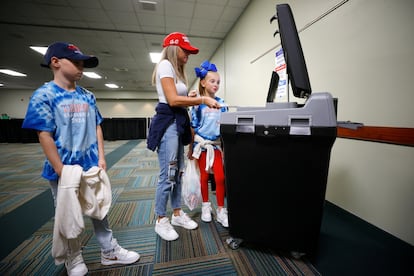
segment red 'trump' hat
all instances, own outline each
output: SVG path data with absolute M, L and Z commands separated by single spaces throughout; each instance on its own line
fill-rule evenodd
M 192 54 L 196 54 L 200 51 L 199 50 L 198 48 L 192 46 L 188 38 L 185 34 L 178 32 L 175 32 L 171 33 L 165 37 L 163 43 L 163 47 L 174 45 L 178 46 Z

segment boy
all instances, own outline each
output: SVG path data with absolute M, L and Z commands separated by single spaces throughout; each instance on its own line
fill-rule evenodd
M 44 62 L 41 66 L 49 68 L 53 71 L 54 79 L 37 89 L 31 97 L 22 127 L 36 130 L 38 135 L 40 144 L 46 156 L 42 176 L 49 180 L 56 207 L 57 201 L 58 183 L 65 165 L 80 165 L 85 172 L 95 165 L 106 171 L 103 134 L 101 126 L 103 119 L 96 104 L 95 96 L 89 91 L 77 85 L 76 82 L 81 79 L 84 67 L 91 68 L 98 66 L 98 60 L 95 56 L 84 55 L 79 48 L 72 44 L 64 42 L 57 42 L 50 45 L 44 57 Z M 140 257 L 138 253 L 122 248 L 112 236 L 112 231 L 108 225 L 107 215 L 101 220 L 91 217 L 96 237 L 101 247 L 101 261 L 102 265 L 123 264 L 130 264 L 136 262 Z M 64 257 L 68 275 L 85 275 L 88 271 L 81 254 L 81 245 L 79 239 L 69 239 L 67 245 L 68 249 Z M 55 258 L 57 264 L 62 262 Z

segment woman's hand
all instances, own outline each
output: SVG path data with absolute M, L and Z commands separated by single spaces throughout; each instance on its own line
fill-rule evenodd
M 219 103 L 213 98 L 206 96 L 202 96 L 202 103 L 206 104 L 208 107 L 218 109 L 221 107 Z

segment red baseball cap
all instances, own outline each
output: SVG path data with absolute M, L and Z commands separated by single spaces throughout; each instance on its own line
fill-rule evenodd
M 173 32 L 168 35 L 164 38 L 163 45 L 164 48 L 168 46 L 174 45 L 178 46 L 192 54 L 196 54 L 200 51 L 199 50 L 198 48 L 192 46 L 188 38 L 185 34 L 178 32 Z

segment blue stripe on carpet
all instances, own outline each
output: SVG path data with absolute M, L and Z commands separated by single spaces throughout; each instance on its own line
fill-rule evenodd
M 54 216 L 53 199 L 49 188 L 29 201 L 10 212 L 0 217 L 0 242 L 1 246 L 0 251 L 0 261 L 5 257 L 23 241 L 29 237 L 40 227 Z M 108 170 L 133 148 L 139 144 L 142 140 L 131 140 L 106 155 L 107 167 Z
M 4 215 L 0 218 L 0 241 L 1 245 L 0 254 L 0 260 L 7 256 L 12 250 L 28 237 L 37 229 L 46 222 L 54 215 L 53 200 L 50 190 L 46 190 L 31 200 L 20 206 L 11 212 Z
M 105 156 L 107 164 L 107 168 L 108 170 L 124 156 L 141 142 L 143 141 L 141 140 L 131 140 L 126 143 L 115 150 L 109 153 Z

